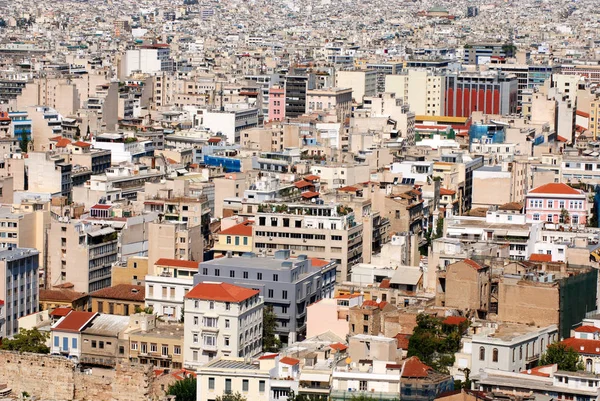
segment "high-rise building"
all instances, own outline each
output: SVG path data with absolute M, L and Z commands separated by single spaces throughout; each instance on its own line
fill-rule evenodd
M 4 309 L 5 323 L 2 319 L 2 315 L 0 315 L 0 338 L 11 337 L 19 332 L 18 318 L 38 312 L 39 302 L 39 294 L 38 273 L 39 253 L 37 250 L 29 248 L 9 248 L 0 252 L 0 298 L 4 303 Z
M 445 96 L 446 80 L 443 74 L 431 70 L 421 69 L 409 69 L 403 71 L 396 75 L 387 75 L 385 78 L 385 91 L 395 93 L 397 99 L 402 99 L 405 103 L 410 105 L 410 109 L 417 115 L 429 115 L 434 116 L 444 115 L 445 107 Z
M 306 104 L 307 90 L 315 88 L 315 78 L 313 74 L 301 74 L 295 75 L 289 74 L 285 80 L 285 116 L 289 118 L 295 118 L 306 113 Z
M 518 81 L 516 76 L 512 74 L 483 72 L 475 73 L 460 72 L 446 74 L 445 107 L 444 115 L 458 117 L 469 117 L 473 111 L 480 111 L 486 114 L 500 114 L 504 115 L 516 113 L 518 96 Z

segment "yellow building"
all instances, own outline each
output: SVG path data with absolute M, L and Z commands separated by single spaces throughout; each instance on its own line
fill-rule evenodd
M 218 242 L 214 246 L 215 253 L 224 255 L 230 251 L 235 255 L 240 255 L 246 252 L 252 252 L 253 242 L 252 243 L 253 227 L 253 222 L 249 221 L 244 222 L 236 225 L 222 231 L 218 235 Z
M 126 284 L 141 285 L 146 275 L 148 275 L 148 257 L 134 256 L 136 257 L 130 257 L 125 264 L 119 265 L 114 265 L 112 268 L 112 280 L 111 285 L 114 286 L 121 284 Z
M 155 315 L 149 314 L 136 314 L 131 316 L 130 327 L 134 329 L 129 332 L 129 352 L 130 360 L 134 363 L 147 364 L 151 364 L 156 367 L 175 369 L 181 368 L 183 364 L 183 349 L 184 325 L 180 323 L 174 323 L 166 324 L 158 322 Z

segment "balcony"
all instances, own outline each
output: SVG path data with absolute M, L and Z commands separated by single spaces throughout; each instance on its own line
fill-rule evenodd
M 203 345 L 202 343 L 202 347 L 204 350 L 211 351 L 217 351 L 218 349 L 218 345 L 217 347 L 216 341 L 214 345 L 204 343 Z
M 217 333 L 218 333 L 219 329 L 219 327 L 217 326 L 210 326 L 202 324 L 201 327 L 202 331 L 206 332 Z
M 330 399 L 333 401 L 338 400 L 347 400 L 351 399 L 355 397 L 359 397 L 364 396 L 364 397 L 376 400 L 395 400 L 399 399 L 399 392 L 384 392 L 364 391 L 356 390 L 352 389 L 351 391 L 347 391 L 335 390 L 331 391 Z

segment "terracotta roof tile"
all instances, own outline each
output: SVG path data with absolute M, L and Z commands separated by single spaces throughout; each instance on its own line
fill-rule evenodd
M 529 260 L 535 262 L 551 262 L 552 260 L 552 255 L 542 254 L 531 254 Z
M 549 183 L 544 185 L 537 187 L 529 191 L 528 194 L 547 194 L 568 195 L 583 195 L 580 191 L 573 188 L 566 184 L 562 183 Z
M 321 196 L 319 192 L 310 191 L 306 191 L 302 193 L 301 196 L 306 199 L 310 199 L 313 198 Z
M 253 222 L 249 221 L 245 221 L 245 222 L 238 224 L 220 232 L 219 234 L 222 235 L 246 236 L 252 236 L 252 228 Z
M 592 333 L 600 332 L 600 328 L 593 326 L 585 325 L 587 326 L 581 326 L 579 327 L 574 330 L 575 332 Z
M 580 354 L 595 355 L 600 355 L 600 340 L 595 340 L 579 339 L 572 337 L 564 340 L 561 343 L 573 349 Z
M 284 364 L 294 366 L 298 364 L 299 364 L 300 361 L 297 359 L 289 357 L 288 358 L 287 356 L 280 359 L 279 362 Z
M 348 349 L 348 346 L 345 345 L 341 343 L 333 343 L 335 344 L 330 344 L 329 347 L 339 352 Z
M 476 262 L 471 259 L 465 259 L 461 262 L 463 262 L 476 269 L 477 270 L 483 269 L 483 266 L 482 266 Z M 460 263 L 459 261 L 458 263 Z
M 397 348 L 399 349 L 408 350 L 409 342 L 411 335 L 412 334 L 407 334 L 399 333 L 393 338 L 396 338 L 397 342 Z
M 444 319 L 442 323 L 444 324 L 451 325 L 459 325 L 467 320 L 465 317 L 455 316 L 448 316 L 448 317 Z
M 73 143 L 74 146 L 85 147 L 83 148 L 91 147 L 91 144 L 86 142 L 81 141 L 77 141 Z
M 180 260 L 176 259 L 160 258 L 155 262 L 155 266 L 179 267 L 194 269 L 198 269 L 199 263 L 195 261 Z
M 332 262 L 323 259 L 313 258 L 310 259 L 312 267 L 322 267 L 327 265 Z
M 53 330 L 63 331 L 70 332 L 79 332 L 94 318 L 99 314 L 92 312 L 75 311 L 71 311 L 68 315 L 61 319 L 52 329 Z
M 456 191 L 444 188 L 440 188 L 440 195 L 455 195 L 456 193 Z
M 144 302 L 145 298 L 145 287 L 136 285 L 124 284 L 120 284 L 115 286 L 106 288 L 90 293 L 89 296 L 94 298 L 113 299 L 133 301 Z
M 274 353 L 270 353 L 272 354 L 267 354 L 263 355 L 257 359 L 262 360 L 274 359 L 280 354 Z
M 232 302 L 239 303 L 260 293 L 259 291 L 226 283 L 211 283 L 206 282 L 197 284 L 192 290 L 187 293 L 186 298 L 218 301 L 225 302 Z
M 429 373 L 434 370 L 422 362 L 421 362 L 419 358 L 414 356 L 407 359 L 404 363 L 401 373 L 401 377 L 409 378 L 423 378 L 428 377 Z
M 68 315 L 73 309 L 69 307 L 57 307 L 59 308 L 55 308 L 49 315 L 55 317 L 62 317 Z
M 304 180 L 301 180 L 296 182 L 295 181 L 294 185 L 296 188 L 301 189 L 315 185 L 309 182 Z
M 80 298 L 86 294 L 66 289 L 53 289 L 49 290 L 39 289 L 39 298 L 41 302 L 45 301 L 66 302 L 72 302 Z

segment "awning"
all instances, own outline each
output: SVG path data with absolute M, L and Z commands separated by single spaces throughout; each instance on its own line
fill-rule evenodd
M 330 375 L 328 374 L 308 373 L 302 372 L 299 379 L 300 381 L 323 382 L 329 382 L 330 380 Z

